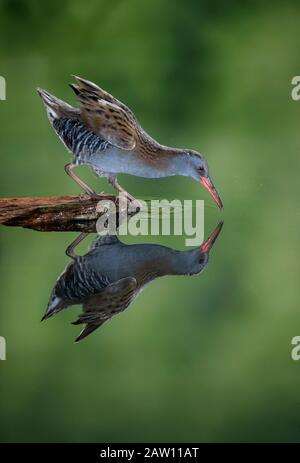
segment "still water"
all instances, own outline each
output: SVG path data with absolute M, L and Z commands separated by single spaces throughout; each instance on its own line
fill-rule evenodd
M 272 414 L 283 413 L 288 404 L 295 403 L 292 380 L 297 378 L 298 364 L 290 358 L 291 340 L 298 332 L 292 312 L 283 316 L 276 305 L 258 304 L 260 288 L 260 268 L 266 256 L 259 251 L 259 241 L 256 236 L 257 249 L 251 254 L 239 252 L 239 229 L 231 220 L 216 225 L 217 212 L 208 206 L 206 210 L 205 242 L 194 248 L 184 246 L 184 237 L 164 236 L 149 237 L 99 236 L 95 233 L 38 232 L 19 228 L 2 228 L 2 292 L 1 335 L 5 335 L 7 359 L 1 363 L 1 410 L 5 423 L 6 439 L 43 440 L 81 440 L 83 435 L 85 441 L 141 438 L 163 439 L 194 440 L 217 435 L 219 440 L 233 438 L 231 431 L 223 426 L 226 422 L 240 423 L 240 440 L 251 431 L 253 438 L 260 439 L 253 425 L 259 414 L 264 420 L 264 409 L 272 405 Z M 43 410 L 38 419 L 32 422 L 32 408 Z M 270 427 L 270 436 L 286 426 Z M 67 429 L 75 420 L 77 424 L 76 432 Z M 60 420 L 63 431 L 57 429 L 56 418 Z M 259 277 L 249 279 L 252 269 Z M 17 429 L 13 424 L 13 416 L 18 419 Z M 246 257 L 247 269 L 241 264 Z
M 52 131 L 35 88 L 41 86 L 72 104 L 77 104 L 66 84 L 74 73 L 96 82 L 131 108 L 147 131 L 164 145 L 197 149 L 209 162 L 210 173 L 224 203 L 224 212 L 220 212 L 205 189 L 192 180 L 178 177 L 156 180 L 119 176 L 120 184 L 136 197 L 205 200 L 204 236 L 199 245 L 186 245 L 186 236 L 121 236 L 105 244 L 92 232 L 74 249 L 75 258 L 64 253 L 79 232 L 40 232 L 14 227 L 0 227 L 0 340 L 5 340 L 6 360 L 0 361 L 0 441 L 109 442 L 300 441 L 300 361 L 291 359 L 292 339 L 300 334 L 299 283 L 300 228 L 299 195 L 300 144 L 299 139 L 300 103 L 292 98 L 292 78 L 299 75 L 300 2 L 252 2 L 243 7 L 237 2 L 182 2 L 160 1 L 145 8 L 145 2 L 54 1 L 48 2 L 0 2 L 1 74 L 6 79 L 6 100 L 0 100 L 1 197 L 30 197 L 78 194 L 80 188 L 65 175 L 64 166 L 71 158 Z M 96 191 L 114 192 L 106 183 L 78 166 L 78 174 Z M 208 264 L 200 247 L 222 220 L 224 225 L 211 249 Z M 71 325 L 78 320 L 98 324 L 110 318 L 78 343 L 73 342 L 87 324 Z M 49 308 L 69 307 L 43 321 L 52 294 L 56 294 Z M 152 280 L 140 293 L 138 289 L 148 278 Z M 106 291 L 113 292 L 113 305 L 106 296 Z

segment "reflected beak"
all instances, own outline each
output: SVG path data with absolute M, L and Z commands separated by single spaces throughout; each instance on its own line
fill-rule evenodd
M 209 192 L 220 209 L 223 209 L 223 205 L 220 197 L 211 180 L 209 177 L 202 177 L 200 180 L 200 182 Z
M 223 222 L 220 222 L 214 230 L 206 241 L 201 245 L 200 250 L 205 253 L 209 252 L 216 240 L 221 231 L 223 226 Z

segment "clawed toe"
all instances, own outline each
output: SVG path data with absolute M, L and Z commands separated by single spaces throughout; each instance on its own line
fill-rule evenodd
M 130 202 L 130 208 L 137 212 L 141 211 L 142 210 L 142 206 L 141 202 L 136 199 L 137 198 L 131 197 L 129 198 Z
M 106 193 L 104 191 L 97 193 L 98 192 L 93 192 L 88 195 L 93 199 L 99 199 L 97 200 L 103 199 L 103 195 Z
M 79 195 L 79 199 L 82 201 L 86 201 L 90 199 L 91 197 L 91 195 L 87 193 L 82 193 L 80 194 Z

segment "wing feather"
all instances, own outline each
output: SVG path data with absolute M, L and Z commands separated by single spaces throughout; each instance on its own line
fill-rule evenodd
M 78 320 L 72 323 L 75 325 L 80 324 L 84 324 L 86 325 L 76 340 L 77 342 L 85 337 L 102 325 L 113 316 L 126 309 L 135 297 L 137 285 L 136 279 L 132 277 L 127 277 L 114 282 L 109 285 L 98 293 L 90 297 L 88 301 L 83 304 L 84 313 L 80 314 Z
M 111 95 L 103 90 L 95 84 L 86 80 L 76 77 L 78 84 L 69 84 L 75 93 L 80 104 L 81 117 L 85 125 L 90 129 L 115 146 L 125 150 L 134 150 L 137 140 L 136 134 L 137 122 L 134 115 L 126 106 Z

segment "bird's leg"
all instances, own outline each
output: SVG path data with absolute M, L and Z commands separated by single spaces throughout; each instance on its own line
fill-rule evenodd
M 86 238 L 87 235 L 88 237 L 88 233 L 82 232 L 77 236 L 77 237 L 67 248 L 65 252 L 67 256 L 72 258 L 74 259 L 76 258 L 75 249 L 79 244 L 80 242 Z
M 131 195 L 123 188 L 119 185 L 115 176 L 108 176 L 108 180 L 111 185 L 120 193 L 124 195 L 124 197 L 125 197 L 135 205 L 136 205 L 136 207 L 141 209 L 142 207 L 141 203 L 135 198 Z
M 76 167 L 76 165 L 72 163 L 67 163 L 64 168 L 66 173 L 89 195 L 92 196 L 98 196 L 96 192 L 91 188 L 73 172 L 74 167 Z

